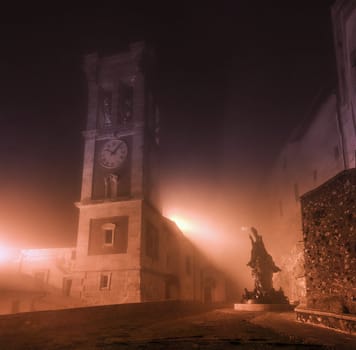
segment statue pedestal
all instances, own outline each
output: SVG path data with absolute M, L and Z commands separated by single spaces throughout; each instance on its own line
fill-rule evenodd
M 261 311 L 289 311 L 293 310 L 292 306 L 289 304 L 267 304 L 247 303 L 237 303 L 235 304 L 234 305 L 234 310 L 241 311 L 252 311 L 256 312 Z
M 294 308 L 289 304 L 288 298 L 286 297 L 281 289 L 277 291 L 272 288 L 267 291 L 258 291 L 255 288 L 253 291 L 249 291 L 246 289 L 241 301 L 241 303 L 234 304 L 234 309 L 240 311 L 289 311 Z

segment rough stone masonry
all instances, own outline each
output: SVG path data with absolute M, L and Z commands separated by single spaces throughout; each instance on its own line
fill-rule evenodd
M 340 173 L 316 189 L 303 195 L 301 199 L 302 209 L 303 233 L 305 249 L 306 297 L 307 308 L 331 313 L 356 315 L 356 169 L 349 169 Z

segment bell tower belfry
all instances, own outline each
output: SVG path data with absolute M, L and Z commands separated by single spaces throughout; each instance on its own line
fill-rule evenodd
M 135 43 L 130 46 L 128 51 L 110 57 L 99 57 L 96 53 L 85 56 L 83 65 L 88 85 L 88 108 L 86 129 L 83 133 L 84 139 L 84 153 L 81 198 L 76 204 L 80 211 L 79 218 L 75 272 L 80 277 L 81 285 L 76 288 L 81 298 L 86 300 L 91 304 L 103 304 L 137 302 L 141 301 L 141 262 L 143 213 L 146 206 L 157 212 L 158 205 L 156 165 L 158 144 L 157 132 L 158 128 L 158 118 L 153 98 L 151 77 L 152 55 L 143 43 Z
M 150 58 L 142 43 L 135 43 L 130 46 L 130 51 L 114 56 L 99 58 L 97 54 L 86 55 L 84 62 L 84 70 L 86 74 L 88 85 L 88 112 L 86 129 L 84 133 L 85 143 L 81 203 L 92 202 L 98 200 L 121 200 L 125 198 L 144 198 L 155 201 L 145 187 L 148 174 L 143 174 L 152 159 L 155 134 L 157 123 L 149 79 L 149 64 Z M 142 149 L 144 144 L 147 149 Z

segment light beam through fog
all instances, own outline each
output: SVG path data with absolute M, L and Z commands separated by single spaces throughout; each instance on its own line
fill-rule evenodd
M 287 242 L 288 235 L 279 236 L 273 229 L 268 216 L 270 208 L 266 207 L 265 200 L 267 196 L 266 189 L 262 185 L 265 181 L 266 172 L 262 173 L 254 165 L 243 159 L 236 158 L 235 150 L 240 148 L 233 128 L 227 128 L 229 142 L 223 144 L 220 149 L 220 156 L 219 167 L 204 166 L 203 161 L 197 157 L 193 159 L 186 158 L 183 164 L 174 165 L 167 161 L 171 166 L 169 171 L 164 172 L 161 178 L 161 194 L 163 214 L 175 222 L 185 235 L 217 265 L 237 282 L 238 286 L 250 288 L 253 283 L 251 272 L 246 265 L 250 258 L 251 247 L 249 237 L 250 226 L 256 227 L 266 238 L 267 248 L 275 258 L 277 264 L 281 264 L 281 257 L 289 252 L 290 248 Z
M 203 192 L 196 188 L 194 199 L 191 198 L 192 191 L 188 195 L 181 191 L 178 196 L 170 198 L 171 207 L 166 199 L 164 207 L 164 215 L 176 223 L 182 231 L 212 262 L 229 275 L 232 280 L 236 282 L 237 286 L 240 291 L 246 286 L 250 287 L 253 283 L 250 272 L 246 265 L 250 257 L 250 244 L 248 232 L 240 230 L 244 223 L 249 230 L 249 226 L 245 224 L 250 221 L 245 218 L 244 209 L 238 210 L 239 207 L 232 201 L 226 201 L 220 202 L 217 197 L 212 194 L 212 189 L 205 188 Z M 210 196 L 216 200 L 214 201 L 203 200 L 205 196 Z

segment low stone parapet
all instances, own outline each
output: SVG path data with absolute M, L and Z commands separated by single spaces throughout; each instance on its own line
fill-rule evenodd
M 354 335 L 356 335 L 356 315 L 346 314 L 339 314 L 317 310 L 300 308 L 299 307 L 295 309 L 297 321 L 304 323 L 309 323 L 315 325 L 329 328 L 333 329 Z

